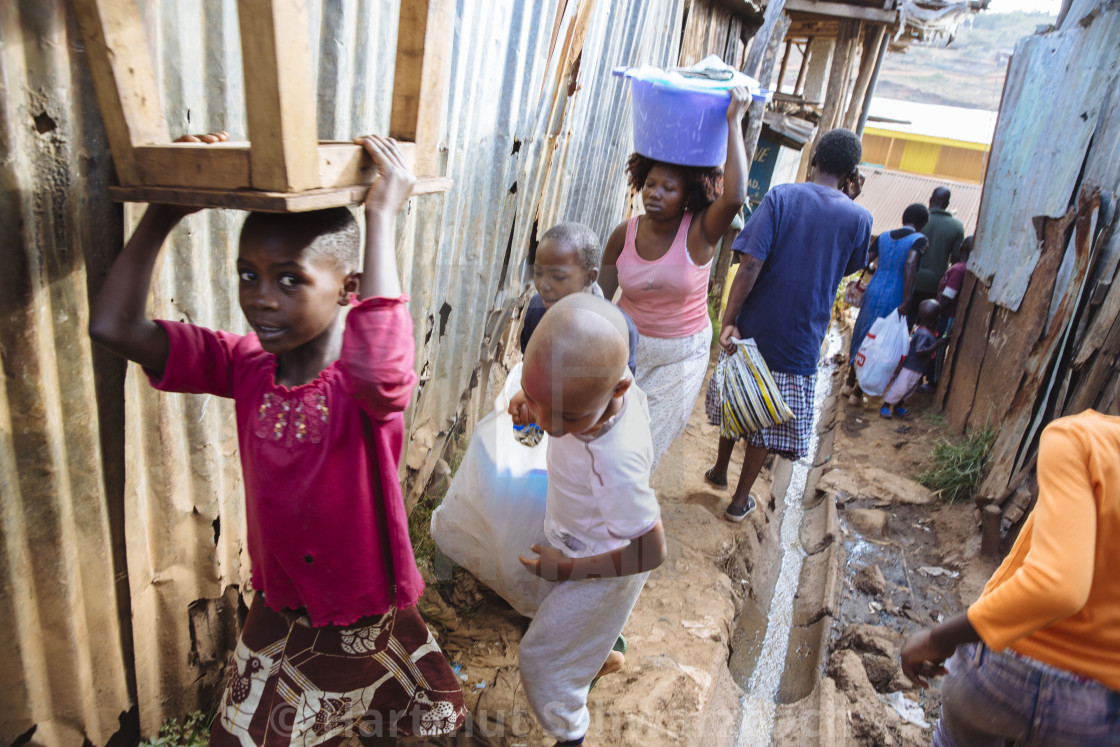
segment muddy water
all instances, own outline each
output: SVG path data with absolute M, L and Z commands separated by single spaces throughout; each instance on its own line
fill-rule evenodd
M 806 479 L 815 459 L 819 439 L 817 427 L 823 405 L 830 392 L 834 365 L 831 361 L 841 345 L 841 336 L 830 327 L 823 363 L 818 367 L 814 399 L 812 433 L 808 456 L 794 464 L 785 495 L 777 497 L 784 505 L 779 533 L 781 546 L 775 550 L 781 553 L 780 568 L 767 612 L 748 602 L 738 620 L 736 638 L 748 646 L 747 656 L 732 657 L 730 664 L 732 676 L 745 691 L 742 712 L 736 743 L 741 747 L 757 747 L 771 744 L 777 693 L 787 658 L 794 601 L 805 555 L 799 536 L 804 511 L 803 507 Z

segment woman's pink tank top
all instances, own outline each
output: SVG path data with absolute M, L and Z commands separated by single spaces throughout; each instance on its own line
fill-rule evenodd
M 638 216 L 628 220 L 624 247 L 616 263 L 619 285 L 623 292 L 617 305 L 631 317 L 641 335 L 659 338 L 680 338 L 698 333 L 708 324 L 707 291 L 711 261 L 702 266 L 695 265 L 688 252 L 687 237 L 693 214 L 687 211 L 683 216 L 678 231 L 668 252 L 657 261 L 647 261 L 638 255 L 635 243 Z

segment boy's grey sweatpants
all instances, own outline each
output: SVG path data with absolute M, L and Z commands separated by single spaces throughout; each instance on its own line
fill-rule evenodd
M 622 631 L 649 574 L 648 572 L 624 577 L 559 582 L 554 585 L 540 606 L 521 642 L 519 660 L 522 681 L 533 713 L 547 734 L 560 740 L 578 739 L 586 734 L 590 724 L 587 697 L 590 683 L 605 661 Z

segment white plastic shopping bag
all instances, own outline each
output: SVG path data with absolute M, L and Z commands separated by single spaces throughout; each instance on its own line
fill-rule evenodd
M 869 396 L 881 396 L 887 389 L 899 365 L 905 360 L 909 347 L 909 331 L 906 319 L 897 309 L 887 316 L 877 319 L 872 325 L 855 357 L 856 376 L 861 390 Z
M 502 392 L 495 401 L 495 409 L 477 424 L 470 444 L 441 504 L 431 515 L 431 533 L 440 550 L 451 560 L 465 568 L 497 593 L 521 614 L 532 618 L 548 590 L 548 583 L 528 571 L 519 561 L 518 555 L 532 555 L 529 549 L 532 544 L 547 544 L 543 528 L 547 490 L 546 459 L 548 436 L 543 434 L 539 443 L 530 447 L 517 442 L 511 416 L 507 412 L 509 400 L 520 390 L 521 366 L 519 362 L 510 373 Z

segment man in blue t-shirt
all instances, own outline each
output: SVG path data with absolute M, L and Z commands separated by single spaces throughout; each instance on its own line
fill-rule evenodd
M 857 170 L 863 153 L 859 136 L 847 129 L 835 129 L 823 135 L 810 162 L 815 175 L 811 182 L 776 186 L 769 191 L 731 247 L 742 256 L 722 317 L 720 344 L 729 354 L 735 350 L 730 338 L 754 339 L 795 419 L 750 435 L 740 477 L 725 518 L 741 522 L 757 504 L 750 492 L 769 450 L 793 460 L 808 454 L 817 363 L 840 279 L 865 267 L 873 217 L 866 209 L 856 204 L 841 190 Z M 727 486 L 727 469 L 735 441 L 721 437 L 716 464 L 704 474 L 708 481 L 719 488 Z

